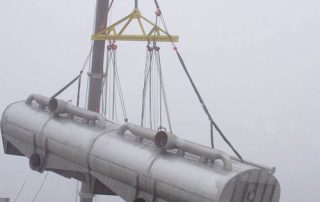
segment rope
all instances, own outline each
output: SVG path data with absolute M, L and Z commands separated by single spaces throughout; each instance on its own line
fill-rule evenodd
M 162 87 L 163 83 L 162 78 L 162 71 L 160 59 L 160 53 L 158 50 L 156 57 L 157 55 L 157 61 L 156 59 L 157 63 L 159 80 L 159 89 L 160 87 L 159 92 L 159 114 L 160 124 L 159 129 L 162 129 L 163 125 L 162 127 Z
M 92 46 L 91 48 L 80 71 L 79 75 L 78 75 L 66 85 L 52 96 L 51 98 L 55 98 L 56 97 L 66 90 L 69 87 L 77 80 L 79 79 L 78 88 L 77 102 L 77 106 L 79 105 L 80 93 L 81 80 L 81 76 L 85 68 L 87 63 L 88 63 L 92 50 Z
M 100 92 L 102 96 L 101 97 L 102 112 L 104 116 L 107 116 L 107 111 L 110 111 L 110 117 L 112 120 L 116 120 L 116 122 L 118 118 L 117 105 L 116 100 L 117 102 L 117 93 L 118 93 L 120 101 L 122 113 L 123 117 L 126 123 L 128 121 L 126 108 L 124 100 L 124 97 L 121 85 L 120 78 L 117 65 L 117 56 L 116 52 L 117 48 L 116 44 L 113 42 L 114 43 L 109 42 L 109 44 L 107 47 L 106 62 L 105 67 L 106 65 L 105 71 L 103 75 L 103 83 L 101 86 L 101 90 Z M 107 110 L 110 106 L 110 110 L 109 109 Z
M 104 75 L 103 85 L 101 86 L 101 90 L 104 94 L 104 96 L 102 96 L 103 101 L 102 102 L 102 111 L 104 116 L 106 117 L 107 116 L 106 112 L 107 114 L 107 105 L 108 97 L 107 99 L 108 85 L 107 78 L 108 78 L 109 62 L 110 52 L 111 51 L 107 50 L 106 59 L 105 65 L 106 67 Z M 103 90 L 104 87 L 104 92 Z
M 83 72 L 81 71 L 78 79 L 78 83 L 77 98 L 77 102 L 76 106 L 79 107 L 80 97 L 81 83 L 81 76 Z
M 52 96 L 51 98 L 55 98 L 56 97 L 62 93 L 64 91 L 70 86 L 77 80 L 79 79 L 80 75 L 77 76 L 65 86 Z
M 214 148 L 214 140 L 213 129 L 213 125 L 210 121 L 210 131 L 211 143 L 211 147 Z
M 124 102 L 124 98 L 122 89 L 119 76 L 118 69 L 116 69 L 116 77 L 118 90 L 120 99 L 121 107 L 122 107 L 123 115 L 127 123 L 127 114 L 126 107 Z
M 165 88 L 163 76 L 161 66 L 160 53 L 158 53 L 158 68 L 160 80 L 160 89 L 161 87 L 160 91 L 162 94 L 162 98 L 163 96 L 164 103 L 166 114 L 167 119 L 169 127 L 170 132 L 172 132 L 172 126 L 171 121 L 167 99 Z M 161 97 L 160 98 L 161 100 Z
M 145 100 L 146 96 L 147 88 L 148 79 L 150 71 L 150 65 L 152 58 L 152 54 L 149 49 L 149 47 L 147 47 L 146 54 L 145 71 L 144 83 L 143 86 L 142 99 L 141 122 L 141 126 L 143 126 L 144 122 L 145 106 Z
M 25 180 L 20 189 L 14 200 L 14 202 L 16 202 L 22 191 L 26 183 L 26 180 Z
M 101 30 L 106 27 L 106 26 L 108 22 L 109 12 L 114 2 L 114 0 L 112 0 L 110 4 L 111 5 L 108 5 L 106 14 L 105 15 L 102 22 L 102 26 L 101 24 L 100 27 Z
M 213 140 L 213 125 L 223 139 L 232 150 L 242 162 L 243 160 L 241 156 L 237 150 L 236 150 L 223 133 L 218 126 L 214 121 L 205 104 L 201 96 L 192 79 L 182 58 L 176 47 L 174 42 L 171 39 L 171 43 L 174 50 L 175 50 L 179 60 L 196 94 L 202 106 L 204 111 L 208 117 L 210 122 L 211 143 L 212 148 L 214 147 Z M 154 0 L 154 2 L 156 6 L 159 11 L 161 20 L 165 30 L 168 36 L 171 38 L 171 36 L 169 32 L 164 18 L 161 11 L 160 12 L 160 8 L 159 4 L 157 0 Z
M 156 33 L 153 33 L 153 37 L 151 41 L 148 42 L 146 54 L 145 73 L 143 86 L 142 97 L 141 127 L 144 125 L 146 110 L 146 98 L 148 93 L 149 115 L 149 125 L 151 129 L 158 127 L 157 129 L 160 130 L 165 129 L 163 126 L 163 118 L 162 114 L 163 108 L 163 104 L 165 111 L 167 120 L 169 127 L 171 133 L 172 131 L 171 121 L 169 111 L 164 84 L 162 72 L 160 56 L 159 47 L 157 47 L 156 37 Z M 155 26 L 157 26 L 159 21 L 159 15 L 156 11 Z M 152 47 L 150 47 L 150 43 L 152 43 Z
M 121 86 L 119 74 L 117 65 L 116 60 L 117 62 L 116 53 L 115 51 L 114 53 L 114 67 L 115 67 L 114 71 L 116 82 L 116 84 L 117 86 L 120 99 L 121 106 L 124 118 L 126 121 L 127 123 L 127 115 L 124 99 L 123 92 Z
M 144 116 L 145 110 L 145 106 L 146 102 L 145 101 L 147 93 L 148 85 L 149 87 L 149 110 L 151 113 L 151 90 L 150 90 L 152 86 L 151 85 L 152 67 L 153 56 L 154 54 L 152 50 L 148 45 L 147 50 L 147 60 L 146 65 L 145 78 L 143 88 L 142 105 L 142 111 L 141 126 L 143 126 Z M 152 118 L 151 114 L 149 114 L 150 122 L 150 128 L 152 128 L 152 122 L 151 118 Z
M 109 79 L 108 80 L 109 74 L 110 64 L 111 60 L 110 58 L 112 57 L 111 53 L 111 49 L 107 49 L 106 64 L 105 63 L 106 69 L 104 75 L 103 85 L 101 87 L 101 94 L 105 93 L 104 94 L 104 96 L 102 96 L 102 108 L 103 114 L 106 118 L 107 116 L 107 107 L 109 102 L 108 101 L 108 91 L 109 93 L 108 87 L 109 87 L 108 83 Z M 104 92 L 103 90 L 104 87 Z
M 46 180 L 49 172 L 46 172 L 45 178 L 43 180 L 37 192 L 32 201 L 33 202 L 36 200 L 43 187 Z
M 113 101 L 112 106 L 112 118 L 114 121 L 115 117 L 116 106 L 115 103 L 116 105 L 115 100 L 116 99 L 115 92 L 115 63 L 114 54 L 113 56 L 113 73 L 112 78 L 113 76 L 112 80 L 113 92 L 112 91 L 113 96 L 112 97 Z
M 242 162 L 243 160 L 241 156 L 237 150 L 236 150 L 223 133 L 218 126 L 214 121 L 205 104 L 200 94 L 191 77 L 183 60 L 180 54 L 177 49 L 175 49 L 180 62 L 195 92 L 202 106 L 204 111 L 208 117 L 211 124 L 212 125 L 213 125 L 223 139 L 232 150 L 237 156 Z

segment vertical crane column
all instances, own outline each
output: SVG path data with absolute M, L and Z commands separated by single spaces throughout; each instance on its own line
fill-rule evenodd
M 102 86 L 103 74 L 104 53 L 105 45 L 105 40 L 93 40 L 92 60 L 89 85 L 88 104 L 88 109 L 96 112 L 100 112 L 101 84 Z M 109 0 L 97 0 L 96 8 L 95 25 L 94 32 L 95 30 L 95 34 L 106 27 L 109 2 Z
M 98 41 L 94 40 L 93 43 L 91 71 L 90 73 L 88 99 L 88 104 L 87 108 L 92 111 L 100 112 L 100 108 L 101 88 L 103 78 L 103 70 L 104 56 L 105 42 L 104 40 Z M 97 0 L 96 4 L 96 8 L 95 25 L 94 32 L 96 33 L 106 27 L 109 3 L 109 0 Z M 89 183 L 82 182 L 80 194 L 80 202 L 93 202 L 93 191 Z

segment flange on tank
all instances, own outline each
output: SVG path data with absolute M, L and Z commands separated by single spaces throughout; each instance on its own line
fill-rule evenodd
M 76 107 L 60 100 L 56 101 L 57 106 L 49 109 L 49 98 L 38 95 L 32 95 L 25 101 L 13 103 L 6 108 L 1 119 L 1 130 L 5 153 L 25 156 L 30 159 L 30 167 L 34 170 L 41 172 L 45 170 L 57 173 L 65 177 L 77 179 L 89 183 L 95 178 L 96 182 L 92 186 L 94 193 L 105 194 L 115 194 L 127 201 L 184 202 L 278 202 L 280 195 L 280 186 L 273 174 L 273 170 L 250 162 L 242 162 L 224 152 L 182 139 L 175 135 L 151 130 L 140 126 L 129 123 L 121 125 L 107 121 L 99 114 Z

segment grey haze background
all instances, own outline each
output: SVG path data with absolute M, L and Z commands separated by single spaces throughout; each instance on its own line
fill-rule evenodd
M 281 202 L 319 201 L 320 133 L 319 118 L 320 108 L 319 56 L 320 46 L 320 0 L 259 0 L 222 0 L 206 1 L 160 0 L 170 32 L 181 36 L 179 48 L 209 108 L 225 133 L 246 159 L 277 167 L 276 175 L 282 186 Z M 26 98 L 30 94 L 35 92 L 50 96 L 77 74 L 89 50 L 95 4 L 95 0 L 57 0 L 53 1 L 33 0 L 0 0 L 0 110 L 1 114 L 9 103 Z M 180 136 L 208 145 L 209 143 L 208 122 L 202 111 L 170 46 L 161 44 L 163 65 L 174 130 Z M 145 52 L 145 43 L 119 43 L 119 67 L 127 105 L 129 109 L 129 120 L 138 123 Z M 35 194 L 44 176 L 29 170 L 27 158 L 5 155 L 1 151 L 0 158 L 0 197 L 9 197 L 14 198 L 23 182 L 28 181 L 18 201 L 30 201 Z M 37 201 L 74 201 L 76 182 L 50 173 L 44 187 Z M 113 20 L 125 15 L 133 8 L 133 1 L 116 0 L 114 10 L 110 15 Z M 144 14 L 152 19 L 154 10 L 153 1 L 140 1 L 140 7 Z M 67 99 L 75 99 L 75 86 L 60 97 Z M 230 152 L 220 139 L 216 136 L 218 148 Z M 103 201 L 107 198 L 98 196 L 96 201 Z M 118 197 L 107 201 L 121 201 Z

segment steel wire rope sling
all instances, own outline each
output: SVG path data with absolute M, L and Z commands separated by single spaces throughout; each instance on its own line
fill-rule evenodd
M 27 180 L 25 180 L 22 185 L 14 200 L 14 202 L 16 202 L 22 192 Z
M 173 40 L 171 40 L 171 45 L 172 43 L 173 48 L 177 55 L 180 63 L 183 68 L 183 69 L 187 76 L 190 83 L 191 83 L 192 87 L 195 92 L 200 103 L 202 107 L 210 122 L 211 147 L 214 148 L 213 128 L 214 127 L 222 138 L 231 149 L 241 161 L 244 161 L 242 157 L 227 138 L 213 119 L 207 107 L 192 78 L 185 64 L 183 59 L 178 50 Z M 162 23 L 166 32 L 168 33 L 169 37 L 172 35 L 170 35 L 160 8 L 159 4 L 157 0 L 154 0 L 155 5 L 159 12 Z
M 79 74 L 72 80 L 66 85 L 52 96 L 51 95 L 51 99 L 54 98 L 55 98 L 63 92 L 74 83 L 78 80 L 77 97 L 77 99 L 76 106 L 79 107 L 80 99 L 81 82 L 81 78 L 83 71 L 84 71 L 91 56 L 92 51 L 92 47 L 91 47 L 89 52 L 81 69 Z
M 116 45 L 115 40 L 110 40 L 106 47 L 107 51 L 106 56 L 105 69 L 103 75 L 103 83 L 101 86 L 101 102 L 102 114 L 107 118 L 107 114 L 108 102 L 110 105 L 109 110 L 111 113 L 111 119 L 113 120 L 117 119 L 116 95 L 116 89 L 119 96 L 121 108 L 123 116 L 125 122 L 128 122 L 127 113 L 122 89 L 120 81 L 120 78 L 117 65 L 117 50 L 118 46 Z M 109 12 L 114 3 L 114 0 L 112 0 L 108 7 L 108 11 L 106 16 L 104 16 L 104 23 L 105 25 L 109 18 Z M 101 27 L 102 30 L 105 27 Z
M 41 184 L 38 189 L 32 200 L 32 202 L 34 202 L 37 198 L 41 191 L 47 179 L 49 172 L 46 172 L 46 174 L 41 183 Z M 22 192 L 24 188 L 27 181 L 28 180 L 25 180 L 22 185 L 14 200 L 14 202 L 16 202 L 20 196 L 20 195 Z
M 35 196 L 33 197 L 32 202 L 36 201 L 36 200 L 42 189 L 43 188 L 48 176 L 49 172 L 47 171 L 45 176 L 39 188 L 38 189 L 38 190 Z
M 81 83 L 81 79 L 83 72 L 85 69 L 90 59 L 91 61 L 91 57 L 93 46 L 92 42 L 91 45 L 90 50 L 81 69 L 79 74 L 72 80 L 66 85 L 52 96 L 50 97 L 53 98 L 54 98 L 61 94 L 63 92 L 74 83 L 78 80 L 77 98 L 76 106 L 79 107 L 80 101 L 80 97 Z M 115 0 L 112 0 L 112 1 L 108 9 L 109 10 L 110 10 L 112 5 L 114 1 Z M 108 20 L 108 16 L 106 15 L 104 20 L 106 21 Z M 87 101 L 88 92 L 86 92 L 86 99 Z M 90 76 L 89 74 L 88 72 L 88 76 Z
M 152 45 L 150 47 L 150 41 L 148 41 L 146 48 L 146 54 L 145 73 L 143 86 L 142 99 L 141 122 L 141 126 L 144 126 L 147 90 L 149 90 L 149 124 L 151 129 L 158 127 L 157 130 L 167 130 L 163 125 L 162 110 L 162 99 L 163 101 L 165 111 L 166 119 L 168 123 L 169 131 L 172 132 L 172 126 L 169 111 L 166 94 L 164 86 L 164 82 L 162 72 L 160 56 L 160 47 L 157 46 L 156 39 L 156 32 L 154 32 L 152 38 L 151 36 L 152 41 Z M 154 25 L 155 27 L 158 26 L 158 19 L 160 15 L 158 8 L 155 13 L 156 15 L 156 19 Z M 137 0 L 135 2 L 135 9 L 138 9 L 137 4 L 138 6 Z
M 107 116 L 107 106 L 109 102 L 111 106 L 111 119 L 117 119 L 116 104 L 116 88 L 118 93 L 124 120 L 126 122 L 128 122 L 126 107 L 125 105 L 123 93 L 121 85 L 120 80 L 117 63 L 117 54 L 116 49 L 117 51 L 117 46 L 114 41 L 113 42 L 109 42 L 109 45 L 107 45 L 107 51 L 106 58 L 105 71 L 103 75 L 104 81 L 103 79 L 103 84 L 101 88 L 102 100 L 102 107 L 104 115 Z M 113 99 L 108 101 L 108 98 Z

